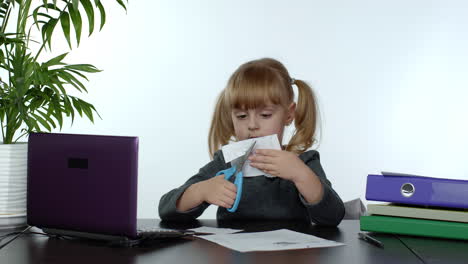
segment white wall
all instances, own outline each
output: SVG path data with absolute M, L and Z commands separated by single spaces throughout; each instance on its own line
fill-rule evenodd
M 115 5 L 108 4 L 108 22 L 103 31 L 87 39 L 83 38 L 80 47 L 69 55 L 69 62 L 92 63 L 105 71 L 94 75 L 88 85 L 90 93 L 85 97 L 97 107 L 103 119 L 91 124 L 85 120 L 77 120 L 72 127 L 66 126 L 61 132 L 140 136 L 139 197 L 138 217 L 157 217 L 158 200 L 167 191 L 180 185 L 208 161 L 207 134 L 215 98 L 237 66 L 249 60 L 268 56 L 276 58 L 283 62 L 294 78 L 306 80 L 313 85 L 320 101 L 323 123 L 323 137 L 319 148 L 322 164 L 334 187 L 344 200 L 365 196 L 365 183 L 367 174 L 386 170 L 463 179 L 468 179 L 468 16 L 468 1 L 395 0 L 391 1 L 360 0 L 348 1 L 206 1 L 130 1 L 127 15 Z M 205 211 L 203 218 L 215 218 L 216 207 Z

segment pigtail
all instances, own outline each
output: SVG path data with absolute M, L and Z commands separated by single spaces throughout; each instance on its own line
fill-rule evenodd
M 296 108 L 294 122 L 296 130 L 285 150 L 300 154 L 304 152 L 311 147 L 316 140 L 315 137 L 315 132 L 317 127 L 318 109 L 317 101 L 312 89 L 308 84 L 300 80 L 294 80 L 294 84 L 298 87 L 298 100 Z
M 225 101 L 225 90 L 223 90 L 218 97 L 215 107 L 210 127 L 208 139 L 209 151 L 210 157 L 213 158 L 214 153 L 223 145 L 227 144 L 231 138 L 234 134 L 234 129 L 231 118 L 231 114 L 228 109 L 227 105 Z

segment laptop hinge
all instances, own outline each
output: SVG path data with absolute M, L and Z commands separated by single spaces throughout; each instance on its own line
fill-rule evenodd
M 42 228 L 43 231 L 49 234 L 67 236 L 77 237 L 84 238 L 99 240 L 114 241 L 119 241 L 128 240 L 128 238 L 124 236 L 109 235 L 94 233 L 84 232 L 69 230 L 58 229 L 50 228 Z

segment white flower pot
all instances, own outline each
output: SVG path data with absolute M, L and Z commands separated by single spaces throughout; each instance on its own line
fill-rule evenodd
M 13 228 L 26 225 L 26 198 L 27 176 L 27 143 L 17 143 L 15 144 L 0 144 L 0 229 L 4 229 Z

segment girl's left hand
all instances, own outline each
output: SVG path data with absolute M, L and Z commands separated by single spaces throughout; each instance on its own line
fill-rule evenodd
M 250 165 L 267 173 L 284 179 L 293 181 L 294 182 L 299 179 L 299 177 L 306 174 L 309 169 L 299 157 L 295 154 L 291 152 L 281 150 L 267 149 L 255 149 L 255 154 L 250 156 L 249 159 L 251 161 Z

